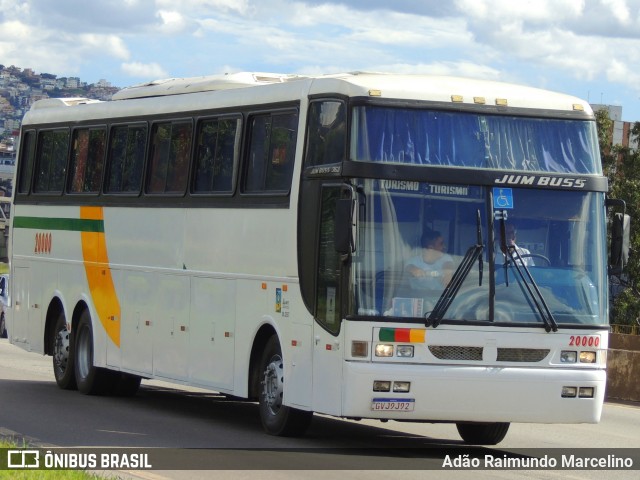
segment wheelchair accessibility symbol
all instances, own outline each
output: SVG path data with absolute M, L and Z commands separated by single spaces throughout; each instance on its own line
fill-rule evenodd
M 514 208 L 512 188 L 499 188 L 495 187 L 493 190 L 493 209 L 512 209 Z

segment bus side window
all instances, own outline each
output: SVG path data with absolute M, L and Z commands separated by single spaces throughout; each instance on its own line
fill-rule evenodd
M 49 130 L 39 132 L 38 140 L 36 176 L 34 188 L 36 193 L 62 193 L 66 172 L 69 141 L 69 132 L 66 128 L 57 130 Z
M 129 125 L 113 127 L 111 131 L 106 189 L 106 193 L 139 193 L 141 184 L 147 134 L 147 129 L 146 125 Z
M 198 127 L 195 166 L 195 171 L 193 183 L 193 193 L 232 193 L 234 188 L 234 177 L 237 154 L 239 147 L 240 119 L 209 119 L 201 121 Z
M 35 144 L 36 136 L 35 131 L 27 131 L 23 133 L 24 138 L 22 144 L 20 159 L 18 189 L 18 193 L 24 194 L 28 194 L 30 190 L 35 154 Z
M 311 102 L 309 107 L 308 120 L 308 140 L 305 159 L 305 167 L 341 162 L 345 159 L 346 143 L 346 124 L 345 107 L 343 102 L 332 100 L 326 101 Z
M 255 115 L 250 120 L 251 129 L 250 136 L 250 145 L 245 172 L 244 193 L 281 193 L 288 194 L 290 189 L 296 148 L 298 116 L 297 112 L 290 112 L 265 115 Z
M 106 131 L 103 127 L 98 129 L 78 129 L 74 131 L 73 137 L 70 170 L 70 180 L 69 191 L 72 193 L 98 193 L 100 189 L 105 151 L 106 147 Z
M 186 186 L 191 149 L 192 129 L 191 121 L 156 123 L 152 129 L 151 151 L 148 177 L 147 182 L 147 193 L 184 193 Z

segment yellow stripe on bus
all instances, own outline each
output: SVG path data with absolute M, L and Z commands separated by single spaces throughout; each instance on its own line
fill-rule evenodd
M 81 238 L 83 259 L 91 296 L 100 321 L 111 340 L 119 347 L 120 343 L 120 304 L 115 289 L 109 266 L 105 232 L 95 232 L 81 231 Z M 104 221 L 102 207 L 80 207 L 80 219 Z

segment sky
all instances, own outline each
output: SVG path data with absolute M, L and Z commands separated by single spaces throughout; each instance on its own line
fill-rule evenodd
M 51 73 L 61 77 L 79 77 L 84 82 L 95 83 L 104 78 L 117 88 L 162 78 L 199 76 L 247 71 L 311 75 L 355 71 L 371 71 L 453 75 L 518 83 L 568 93 L 592 102 L 622 106 L 622 120 L 640 122 L 640 0 L 53 0 L 0 0 L 0 64 L 32 69 L 37 73 Z

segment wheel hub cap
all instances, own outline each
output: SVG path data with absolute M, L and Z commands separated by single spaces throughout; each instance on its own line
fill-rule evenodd
M 279 357 L 274 357 L 265 369 L 263 383 L 263 397 L 266 405 L 270 408 L 273 413 L 277 413 L 282 405 L 283 389 L 283 368 L 282 359 Z
M 65 370 L 67 366 L 69 355 L 69 333 L 66 328 L 59 331 L 55 338 L 53 357 L 56 364 L 61 371 Z

